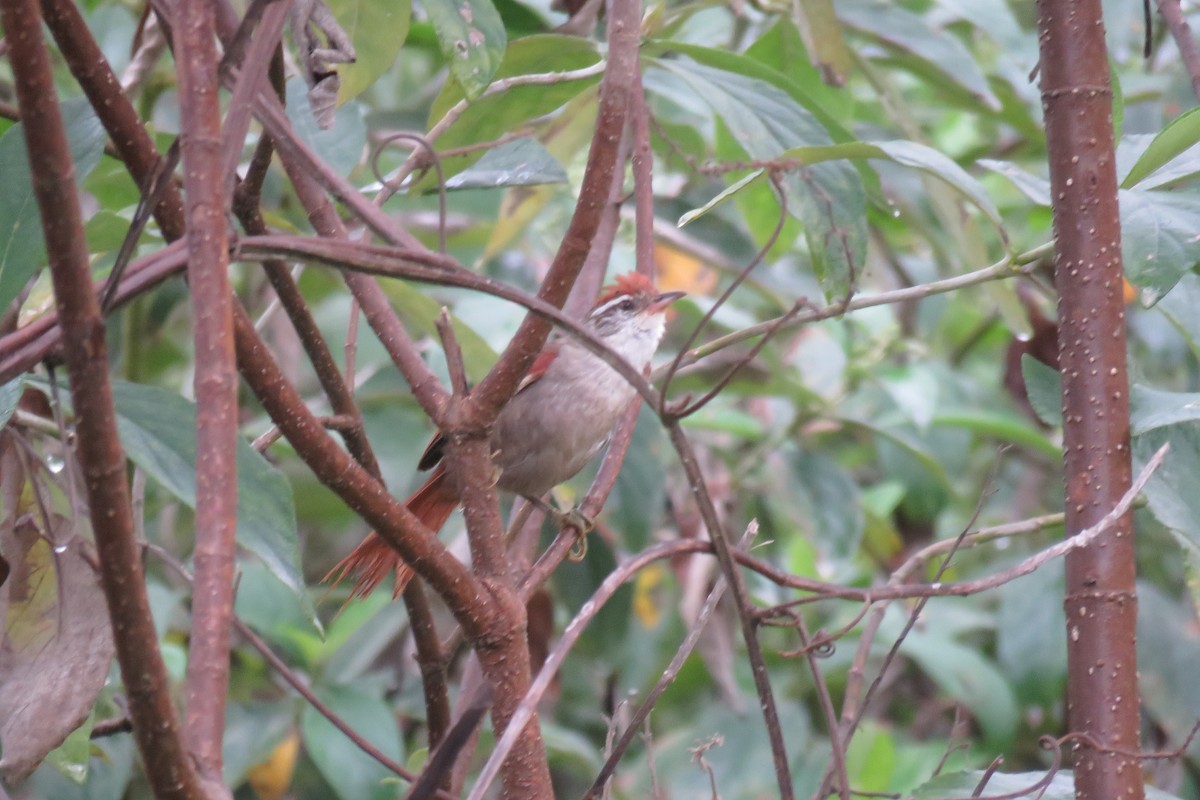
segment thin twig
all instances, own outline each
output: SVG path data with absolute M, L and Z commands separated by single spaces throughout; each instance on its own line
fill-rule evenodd
M 622 756 L 647 722 L 656 703 L 674 681 L 685 662 L 694 649 L 725 592 L 727 583 L 723 575 L 718 576 L 698 614 L 665 670 L 628 722 L 622 735 L 615 745 L 607 748 L 606 760 L 593 782 L 591 787 L 584 795 L 585 800 L 598 797 L 606 788 Z M 746 550 L 758 533 L 758 522 L 752 519 L 738 545 L 739 550 Z

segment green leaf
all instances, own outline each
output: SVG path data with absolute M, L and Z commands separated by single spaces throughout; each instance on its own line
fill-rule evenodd
M 1121 188 L 1131 188 L 1200 141 L 1200 108 L 1193 108 L 1170 122 L 1159 132 L 1130 169 L 1121 183 Z
M 988 217 L 1006 244 L 1008 239 L 1002 216 L 980 183 L 955 162 L 941 153 L 927 146 L 914 142 L 897 140 L 878 142 L 853 142 L 822 146 L 808 146 L 793 148 L 783 153 L 782 158 L 795 160 L 807 165 L 843 159 L 854 160 L 879 159 L 918 169 L 942 180 L 963 194 Z M 729 187 L 700 208 L 687 213 L 679 220 L 680 227 L 706 213 L 754 181 L 764 178 L 764 170 L 756 170 Z
M 1200 393 L 1169 392 L 1135 384 L 1131 388 L 1130 396 L 1131 410 L 1131 433 L 1136 436 L 1157 428 L 1185 422 L 1194 422 L 1200 420 Z
M 639 416 L 634 435 L 614 487 L 614 497 L 608 504 L 606 510 L 613 524 L 622 532 L 622 541 L 628 548 L 643 549 L 650 541 L 657 520 L 654 510 L 663 508 L 666 496 L 667 463 L 669 446 L 664 432 L 651 411 L 643 406 Z
M 15 299 L 31 277 L 46 263 L 46 252 L 38 208 L 34 194 L 22 125 L 16 124 L 0 137 L 0 175 L 4 176 L 4 191 L 0 192 L 0 309 L 7 308 Z M 96 166 L 102 156 L 106 133 L 85 98 L 73 98 L 62 103 L 60 108 L 71 151 L 76 180 L 82 181 Z
M 281 698 L 273 701 L 248 703 L 232 700 L 227 704 L 224 734 L 222 744 L 223 766 L 223 779 L 226 786 L 236 786 L 243 782 L 251 769 L 267 760 L 282 740 L 293 734 L 295 722 L 295 708 L 288 698 Z
M 174 393 L 157 387 L 115 381 L 113 385 L 119 435 L 128 457 L 181 501 L 194 509 L 196 500 L 196 480 L 195 405 Z M 316 620 L 301 571 L 296 521 L 291 488 L 288 480 L 243 440 L 239 438 L 237 456 L 238 487 L 237 538 L 239 544 L 259 557 L 275 576 L 294 593 L 307 618 Z
M 0 429 L 5 426 L 16 411 L 24 386 L 24 376 L 20 376 L 0 386 Z
M 392 773 L 360 749 L 312 707 L 306 705 L 301 716 L 301 729 L 305 750 L 341 800 L 392 800 L 396 795 L 395 788 L 386 782 Z M 317 689 L 317 696 L 359 734 L 393 760 L 404 762 L 404 751 L 396 720 L 387 704 L 381 696 L 358 687 L 335 685 Z
M 846 770 L 857 792 L 886 792 L 891 786 L 891 781 L 897 766 L 897 747 L 893 734 L 882 725 L 868 721 L 852 738 L 846 754 Z
M 1019 190 L 1036 205 L 1050 207 L 1052 203 L 1050 185 L 1048 180 L 1032 174 L 1017 165 L 1007 161 L 988 159 L 980 159 L 977 163 L 981 166 L 1005 177 Z
M 337 69 L 341 82 L 339 93 L 339 104 L 343 104 L 363 91 L 391 67 L 408 34 L 412 9 L 411 0 L 390 0 L 386 3 L 375 0 L 330 0 L 329 7 L 349 36 L 355 50 L 355 62 L 339 65 Z
M 1190 273 L 1183 277 L 1177 285 L 1156 305 L 1155 310 L 1163 314 L 1179 331 L 1187 341 L 1194 356 L 1200 357 L 1200 315 L 1196 314 L 1196 309 L 1200 307 L 1200 276 Z
M 1153 305 L 1200 262 L 1200 195 L 1196 193 L 1132 190 L 1121 190 L 1119 195 L 1124 263 L 1127 279 L 1141 290 L 1141 302 L 1147 306 Z
M 487 188 L 567 183 L 568 177 L 562 166 L 539 141 L 531 137 L 522 137 L 487 151 L 477 163 L 447 180 L 446 189 Z
M 969 430 L 977 435 L 1020 446 L 1042 453 L 1052 459 L 1059 459 L 1062 454 L 1061 448 L 1049 439 L 1043 432 L 1032 425 L 1026 418 L 1002 411 L 976 410 L 964 411 L 959 412 L 949 411 L 938 412 L 931 420 L 932 424 Z
M 749 185 L 760 180 L 764 175 L 763 170 L 755 170 L 738 180 L 716 195 L 705 204 L 682 215 L 676 225 L 681 228 L 706 214 L 737 194 Z
M 645 44 L 643 52 L 647 56 L 660 56 L 664 58 L 669 54 L 679 54 L 708 67 L 768 83 L 786 93 L 796 102 L 808 110 L 827 131 L 834 142 L 854 141 L 856 137 L 837 117 L 820 97 L 828 97 L 825 92 L 820 91 L 820 85 L 812 86 L 806 82 L 801 82 L 792 77 L 798 72 L 783 73 L 757 57 L 749 57 L 753 52 L 743 55 L 718 48 L 711 48 L 676 40 L 651 40 Z M 841 102 L 845 101 L 846 92 L 837 92 L 831 94 Z M 658 62 L 647 60 L 644 66 L 648 67 Z M 763 47 L 768 49 L 772 43 L 768 42 Z M 759 55 L 765 55 L 760 48 Z
M 996 664 L 982 655 L 976 648 L 962 644 L 931 626 L 923 630 L 912 630 L 903 642 L 900 650 L 918 663 L 924 672 L 947 693 L 965 705 L 974 715 L 989 739 L 1001 742 L 1008 742 L 1017 730 L 1018 710 L 1015 696 L 1010 685 Z M 886 637 L 890 641 L 900 633 L 896 628 L 894 635 Z
M 989 87 L 987 80 L 970 51 L 952 34 L 944 30 L 928 25 L 922 17 L 894 3 L 883 0 L 840 0 L 836 5 L 837 13 L 845 25 L 879 39 L 884 45 L 902 57 L 903 63 L 918 72 L 931 72 L 930 77 L 961 88 L 992 111 L 1000 110 L 1001 104 Z M 931 69 L 920 69 L 924 65 Z
M 923 171 L 943 181 L 961 193 L 986 215 L 1007 245 L 1007 237 L 1003 218 L 980 183 L 954 161 L 940 152 L 917 142 L 895 140 L 842 146 L 863 152 L 844 156 L 850 158 L 886 158 L 898 164 Z
M 1027 354 L 1022 354 L 1021 367 L 1029 401 L 1035 412 L 1044 423 L 1053 427 L 1062 427 L 1062 400 L 1061 377 L 1058 371 Z
M 1123 262 L 1128 280 L 1141 289 L 1141 302 L 1148 307 L 1154 305 L 1200 262 L 1200 238 L 1195 234 L 1200 228 L 1200 194 L 1193 192 L 1174 192 L 1133 189 L 1121 189 L 1119 195 Z M 1030 174 L 1008 162 L 981 160 L 980 164 L 1007 177 L 1036 204 L 1048 206 L 1052 203 L 1049 182 Z
M 1061 770 L 1054 775 L 1045 790 L 1033 788 L 1042 786 L 1047 776 L 1046 772 L 1007 773 L 993 772 L 980 792 L 983 797 L 1002 795 L 1039 797 L 1043 800 L 1074 800 L 1075 794 L 1073 775 L 1069 770 Z M 908 796 L 905 800 L 944 800 L 975 796 L 974 792 L 980 787 L 986 774 L 982 769 L 958 772 L 944 773 L 930 780 Z M 1146 800 L 1173 800 L 1174 796 L 1148 785 L 1144 788 Z
M 846 562 L 858 551 L 865 525 L 862 504 L 858 487 L 846 470 L 827 454 L 800 449 L 790 460 L 795 480 L 788 482 L 792 489 L 791 500 L 801 511 L 796 519 L 806 520 L 811 527 L 811 537 L 824 557 L 836 563 Z
M 365 152 L 366 142 L 366 128 L 361 109 L 357 102 L 352 101 L 343 105 L 336 111 L 334 123 L 328 130 L 320 128 L 311 110 L 307 94 L 308 90 L 303 80 L 294 78 L 287 82 L 287 113 L 297 136 L 327 162 L 338 174 L 346 176 L 359 164 Z
M 437 301 L 403 281 L 391 280 L 381 282 L 386 293 L 405 321 L 424 335 L 436 336 L 436 321 L 442 306 Z M 481 380 L 497 359 L 495 351 L 469 326 L 453 314 L 452 321 L 457 339 L 462 350 L 467 376 L 473 383 Z
M 556 82 L 544 85 L 514 86 L 506 91 L 473 101 L 438 140 L 439 151 L 493 140 L 561 107 L 597 83 L 600 76 L 590 78 Z M 524 75 L 570 72 L 596 65 L 601 57 L 594 43 L 581 37 L 548 34 L 531 36 L 511 42 L 495 78 L 500 79 Z M 431 128 L 439 123 L 450 109 L 465 98 L 464 91 L 456 82 L 447 81 L 431 108 L 427 124 Z M 443 167 L 447 177 L 454 175 L 481 159 L 483 152 L 475 152 L 467 155 L 443 158 Z M 430 175 L 415 184 L 414 191 L 424 191 L 435 187 L 436 175 Z
M 124 797 L 132 775 L 135 758 L 135 744 L 132 736 L 113 736 L 92 741 L 86 783 L 80 785 L 49 764 L 43 764 L 22 789 L 32 797 L 59 800 L 119 800 Z
M 658 66 L 705 101 L 728 129 L 735 144 L 753 159 L 778 159 L 790 148 L 832 144 L 830 135 L 811 114 L 785 92 L 765 81 L 679 59 L 657 61 Z M 866 248 L 866 194 L 860 175 L 845 163 L 829 162 L 788 171 L 780 178 L 789 213 L 802 223 L 813 266 L 828 298 L 843 297 L 850 289 L 851 277 L 861 269 Z M 671 89 L 661 82 L 647 85 L 660 93 Z
M 1068 771 L 1060 771 L 1055 774 L 1049 785 L 1044 791 L 1034 787 L 1041 787 L 1047 776 L 1047 772 L 1009 773 L 995 772 L 988 776 L 987 783 L 983 783 L 986 773 L 980 769 L 940 774 L 916 789 L 906 800 L 947 800 L 974 796 L 977 789 L 983 784 L 980 794 L 986 796 L 1011 794 L 1015 796 L 1038 796 L 1044 800 L 1075 800 L 1073 777 Z
M 1143 701 L 1143 710 L 1172 742 L 1186 740 L 1200 710 L 1200 682 L 1196 681 L 1196 665 L 1200 659 L 1200 643 L 1195 632 L 1195 610 L 1186 599 L 1169 596 L 1157 587 L 1144 581 L 1138 581 L 1137 651 L 1139 686 Z
M 1035 702 L 1049 709 L 1060 704 L 1067 671 L 1065 618 L 1061 603 L 1064 591 L 1063 565 L 1061 561 L 1055 561 L 999 589 L 1000 601 L 996 619 L 996 660 L 1015 687 L 1022 702 Z M 1061 527 L 1046 532 L 1048 538 L 1061 538 L 1062 530 Z
M 842 34 L 841 25 L 836 16 L 833 0 L 799 0 L 799 8 L 813 48 L 812 62 L 820 67 L 819 74 L 808 76 L 809 80 L 821 88 L 827 83 L 830 88 L 843 86 L 854 67 L 852 52 Z M 816 71 L 805 56 L 798 32 L 790 20 L 783 18 L 776 24 L 776 29 L 783 29 L 788 51 L 800 53 L 803 62 L 790 65 L 793 70 Z M 845 96 L 851 93 L 841 92 Z
M 475 99 L 491 82 L 504 56 L 507 43 L 507 36 L 503 22 L 491 0 L 423 0 L 423 5 L 437 33 L 442 52 L 450 67 L 451 72 L 469 99 Z
M 1200 549 L 1200 492 L 1196 492 L 1196 475 L 1200 474 L 1200 424 L 1193 422 L 1155 428 L 1133 439 L 1134 470 L 1135 474 L 1165 442 L 1171 442 L 1170 453 L 1148 482 L 1144 490 L 1149 510 L 1159 522 L 1174 532 L 1193 549 Z
M 885 424 L 874 418 L 840 414 L 837 419 L 848 425 L 861 428 L 880 437 L 884 440 L 898 447 L 902 452 L 916 461 L 923 467 L 935 484 L 947 490 L 951 487 L 950 478 L 942 464 L 923 442 L 910 431 L 898 426 Z

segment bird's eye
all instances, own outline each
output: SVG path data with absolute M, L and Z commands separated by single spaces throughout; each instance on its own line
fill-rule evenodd
M 620 303 L 618 307 L 621 311 L 628 312 L 634 310 L 634 303 L 632 299 L 627 298 Z

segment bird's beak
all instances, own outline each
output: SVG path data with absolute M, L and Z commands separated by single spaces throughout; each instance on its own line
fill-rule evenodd
M 672 303 L 686 295 L 684 291 L 671 291 L 657 295 L 651 304 L 648 306 L 647 311 L 652 314 L 661 312 Z

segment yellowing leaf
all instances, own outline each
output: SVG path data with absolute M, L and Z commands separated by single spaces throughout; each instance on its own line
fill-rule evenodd
M 717 283 L 717 274 L 700 259 L 693 255 L 666 243 L 656 242 L 654 248 L 654 257 L 657 267 L 658 283 L 661 290 L 666 291 L 681 290 L 691 295 L 706 295 L 712 292 Z
M 1132 303 L 1137 300 L 1138 294 L 1137 290 L 1128 280 L 1123 278 L 1123 302 L 1126 304 Z
M 285 794 L 290 786 L 294 772 L 300 741 L 297 733 L 292 732 L 277 745 L 266 760 L 252 768 L 248 774 L 248 781 L 261 800 L 280 800 Z
M 660 564 L 653 564 L 639 572 L 635 583 L 633 605 L 634 614 L 644 627 L 653 628 L 657 626 L 663 615 L 654 597 L 654 591 L 663 583 L 665 570 Z

